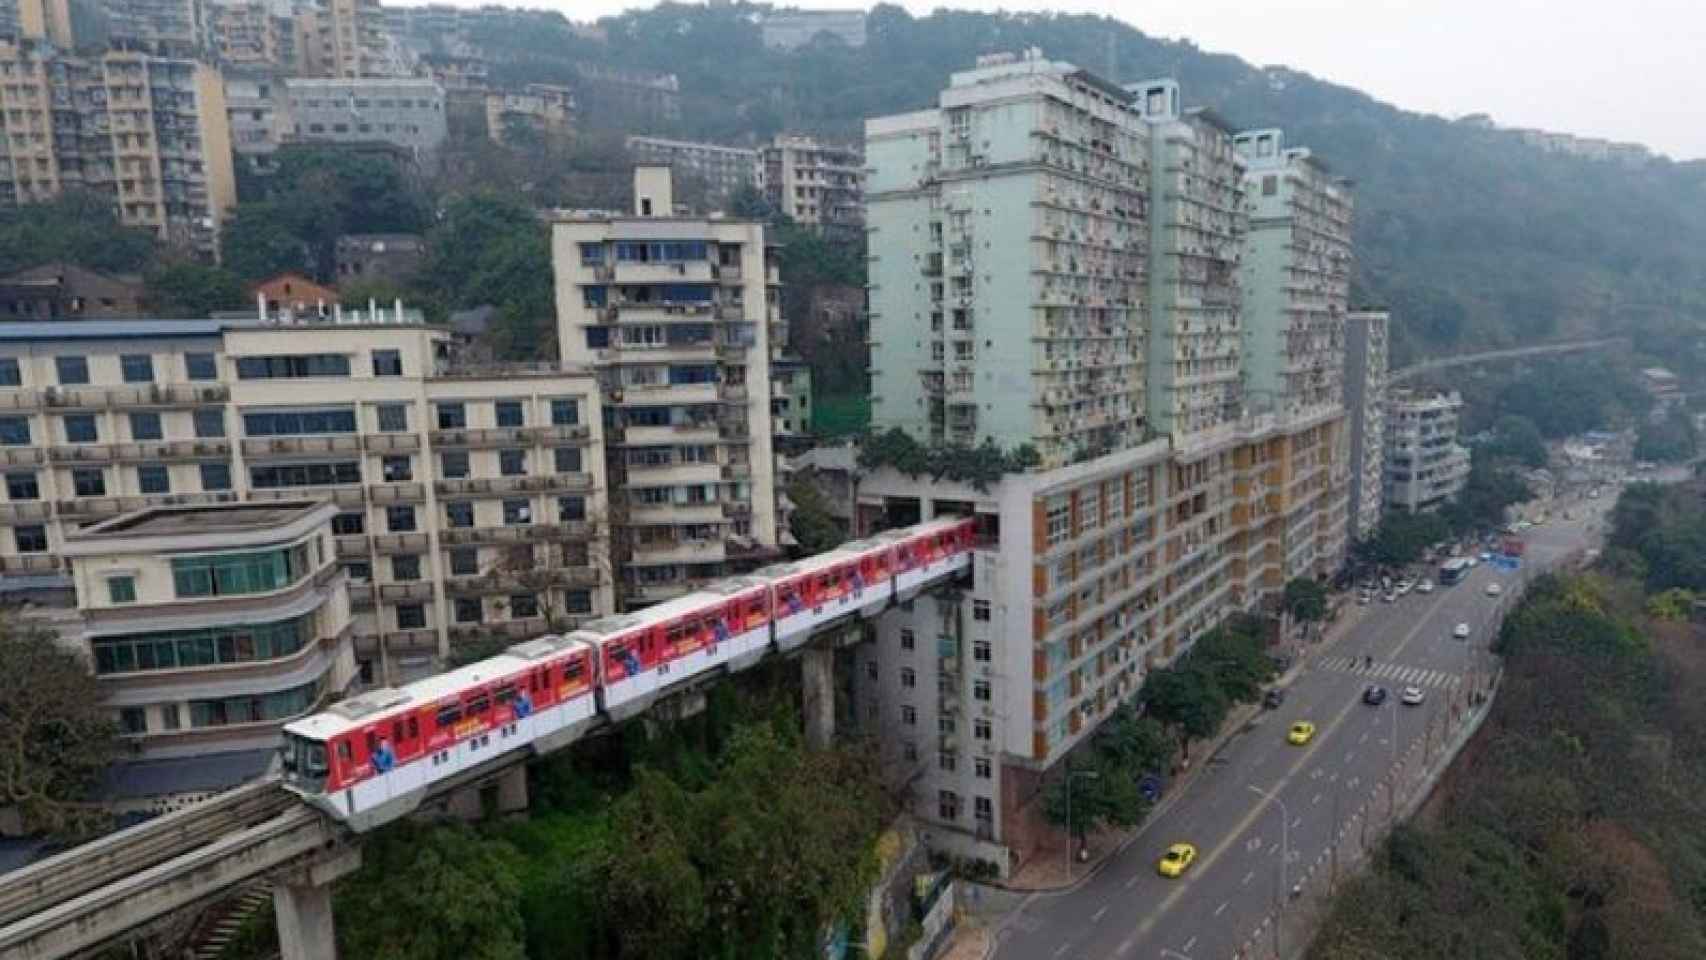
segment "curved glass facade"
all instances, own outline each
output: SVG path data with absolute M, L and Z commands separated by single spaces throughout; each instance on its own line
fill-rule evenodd
M 313 640 L 313 613 L 275 623 L 244 626 L 225 626 L 196 630 L 153 633 L 129 636 L 100 638 L 92 641 L 96 672 L 100 675 L 256 662 L 286 657 L 299 651 Z

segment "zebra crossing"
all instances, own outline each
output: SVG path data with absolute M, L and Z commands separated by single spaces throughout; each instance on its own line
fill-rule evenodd
M 1370 679 L 1387 681 L 1389 685 L 1429 687 L 1444 690 L 1453 690 L 1461 684 L 1461 677 L 1449 671 L 1430 669 L 1377 661 L 1372 668 L 1365 668 L 1361 657 L 1334 656 L 1324 658 L 1317 662 L 1318 668 L 1362 676 Z

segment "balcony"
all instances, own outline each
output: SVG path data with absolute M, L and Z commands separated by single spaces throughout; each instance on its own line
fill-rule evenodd
M 525 446 L 533 442 L 529 429 L 517 427 L 479 428 L 434 430 L 430 433 L 433 446 L 453 448 L 480 448 Z
M 438 647 L 438 637 L 435 629 L 428 627 L 426 628 L 397 630 L 387 634 L 385 644 L 388 651 L 394 654 L 414 650 L 436 652 Z
M 415 482 L 390 482 L 373 484 L 368 488 L 370 497 L 374 504 L 388 504 L 414 502 L 421 502 L 425 500 L 425 487 L 423 483 Z
M 678 284 L 685 283 L 709 283 L 715 280 L 711 262 L 697 261 L 654 263 L 644 263 L 632 261 L 618 261 L 614 269 L 614 283 L 624 285 Z
M 0 463 L 7 466 L 18 465 L 37 465 L 42 463 L 46 457 L 43 449 L 39 447 L 0 447 Z
M 719 401 L 719 391 L 716 383 L 626 385 L 617 391 L 620 396 L 633 400 L 642 400 L 651 404 L 711 404 Z
M 425 552 L 428 548 L 430 538 L 424 533 L 398 533 L 377 535 L 372 539 L 375 552 L 382 554 L 413 553 Z
M 217 457 L 223 459 L 230 455 L 230 443 L 224 440 L 200 440 L 196 441 L 149 441 L 114 444 L 111 449 L 113 458 L 120 462 L 148 462 L 166 460 L 191 460 Z
M 434 595 L 434 587 L 431 581 L 413 581 L 415 582 L 382 584 L 377 587 L 377 597 L 382 602 L 391 604 L 415 600 L 431 600 Z
M 370 555 L 371 548 L 366 535 L 354 534 L 352 535 L 339 535 L 335 537 L 335 552 L 338 559 L 364 558 Z
M 525 428 L 524 433 L 532 442 L 550 445 L 559 445 L 566 442 L 586 442 L 590 440 L 590 428 L 583 425 L 551 425 L 539 427 Z
M 249 496 L 255 500 L 296 500 L 315 499 L 328 501 L 341 506 L 363 506 L 366 501 L 366 490 L 360 486 L 304 486 L 275 488 L 251 489 Z
M 79 387 L 46 387 L 40 393 L 40 406 L 59 409 L 102 409 L 118 407 L 184 406 L 227 402 L 229 398 L 229 388 L 223 385 L 151 385 L 117 388 Z
M 714 503 L 639 505 L 630 507 L 628 521 L 633 524 L 642 524 L 719 523 L 725 519 L 720 504 Z
M 420 438 L 418 434 L 410 433 L 382 433 L 365 435 L 361 438 L 364 449 L 371 452 L 409 452 L 420 449 Z
M 0 574 L 40 574 L 55 573 L 59 571 L 58 562 L 54 556 L 47 554 L 27 554 L 19 555 L 0 556 Z
M 653 485 L 679 485 L 717 483 L 722 477 L 719 467 L 716 463 L 682 463 L 672 462 L 661 464 L 628 464 L 627 469 L 630 480 Z
M 720 478 L 725 481 L 734 481 L 750 479 L 752 474 L 751 467 L 749 463 L 731 463 L 720 466 Z
M 666 445 L 676 443 L 714 443 L 720 439 L 717 423 L 713 420 L 664 426 L 629 426 L 625 428 L 624 442 L 630 445 L 641 446 Z
M 374 588 L 372 584 L 364 582 L 350 582 L 347 587 L 347 591 L 352 611 L 371 611 L 374 606 Z
M 699 540 L 695 541 L 658 541 L 634 544 L 632 562 L 640 564 L 706 563 L 725 560 L 727 556 L 724 544 L 716 540 Z
M 242 451 L 245 457 L 262 456 L 268 454 L 284 454 L 356 452 L 361 451 L 361 439 L 352 433 L 347 435 L 247 438 L 242 440 Z
M 591 526 L 585 521 L 566 521 L 553 524 L 522 524 L 488 527 L 457 527 L 441 530 L 440 540 L 443 546 L 468 545 L 514 544 L 559 539 L 583 539 L 589 536 Z
M 103 444 L 78 444 L 74 445 L 57 445 L 48 448 L 48 460 L 57 463 L 104 463 L 113 461 L 113 452 L 110 446 Z
M 47 520 L 53 513 L 52 504 L 44 501 L 12 501 L 0 503 L 0 522 L 14 523 L 35 520 Z

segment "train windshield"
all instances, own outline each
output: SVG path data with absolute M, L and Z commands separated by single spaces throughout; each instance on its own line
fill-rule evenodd
M 325 743 L 286 733 L 281 750 L 285 777 L 288 782 L 306 791 L 317 792 L 323 788 L 328 772 L 328 755 Z

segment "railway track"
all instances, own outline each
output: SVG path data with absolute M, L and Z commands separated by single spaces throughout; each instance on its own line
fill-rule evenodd
M 248 784 L 204 801 L 81 845 L 18 870 L 0 875 L 0 928 L 112 883 L 114 878 L 129 877 L 246 828 L 275 818 L 299 801 L 280 788 L 276 779 Z

